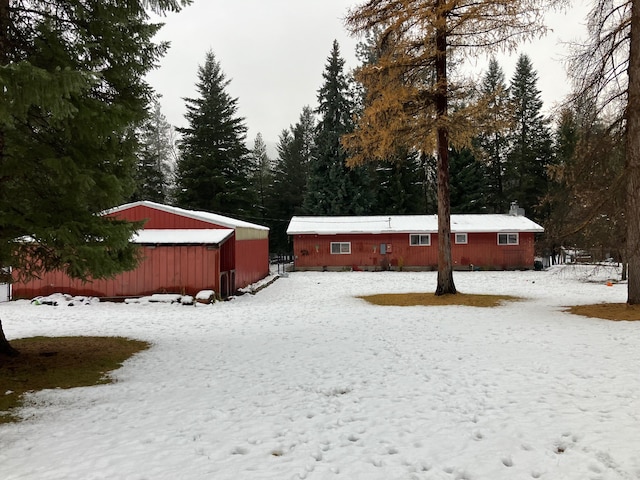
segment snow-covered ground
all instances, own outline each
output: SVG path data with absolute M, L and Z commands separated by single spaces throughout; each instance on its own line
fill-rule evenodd
M 72 307 L 33 305 L 25 301 L 0 305 L 0 313 L 8 338 L 39 335 L 121 335 L 153 342 L 152 348 L 128 361 L 115 375 L 116 384 L 33 394 L 33 404 L 23 410 L 25 422 L 0 426 L 0 479 L 132 479 L 381 479 L 500 479 L 601 480 L 640 479 L 640 322 L 611 322 L 563 313 L 562 305 L 626 300 L 626 284 L 587 283 L 570 268 L 540 272 L 456 272 L 457 289 L 467 293 L 496 293 L 523 296 L 527 300 L 493 309 L 462 307 L 376 307 L 355 296 L 383 292 L 434 291 L 436 273 L 392 272 L 292 273 L 257 293 L 218 304 L 190 306 L 157 303 L 80 305 Z

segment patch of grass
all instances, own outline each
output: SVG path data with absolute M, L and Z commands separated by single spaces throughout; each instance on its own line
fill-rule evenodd
M 504 295 L 463 294 L 461 293 L 437 296 L 433 293 L 404 293 L 402 294 L 380 294 L 357 297 L 363 299 L 372 304 L 384 306 L 442 306 L 451 305 L 481 307 L 496 307 L 507 301 L 518 301 L 522 298 L 512 296 Z
M 0 424 L 18 420 L 12 413 L 12 409 L 21 405 L 23 393 L 55 388 L 69 388 L 111 383 L 107 373 L 120 367 L 122 363 L 133 355 L 150 347 L 147 342 L 118 337 L 35 337 L 12 340 L 10 344 L 20 352 L 20 356 L 9 358 L 0 356 Z
M 594 318 L 616 321 L 640 321 L 640 305 L 631 305 L 624 303 L 603 303 L 601 304 L 570 306 L 567 311 L 573 314 Z

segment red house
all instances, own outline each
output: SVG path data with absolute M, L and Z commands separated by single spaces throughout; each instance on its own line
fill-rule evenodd
M 238 289 L 262 279 L 269 274 L 268 228 L 212 213 L 188 210 L 147 201 L 140 201 L 111 209 L 104 214 L 130 221 L 145 221 L 143 229 L 138 232 L 131 241 L 140 245 L 143 259 L 136 270 L 122 273 L 111 279 L 86 282 L 72 279 L 60 271 L 46 273 L 42 278 L 23 283 L 15 282 L 12 287 L 14 298 L 27 298 L 59 292 L 74 295 L 84 295 L 115 298 L 140 296 L 155 293 L 179 293 L 193 295 L 202 290 L 214 290 L 219 297 L 231 296 Z
M 436 215 L 392 215 L 390 216 L 310 217 L 295 216 L 290 222 L 287 233 L 293 237 L 294 267 L 300 270 L 339 270 L 344 268 L 370 270 L 398 269 L 413 270 L 437 269 L 438 232 Z M 525 269 L 534 267 L 534 234 L 544 232 L 542 227 L 522 215 L 514 214 L 451 215 L 451 228 L 452 261 L 455 269 L 485 268 L 490 269 Z

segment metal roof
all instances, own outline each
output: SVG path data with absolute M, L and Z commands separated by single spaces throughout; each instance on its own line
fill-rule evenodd
M 218 214 L 202 211 L 189 210 L 177 207 L 171 206 L 149 201 L 139 201 L 115 207 L 105 212 L 105 214 L 115 213 L 135 207 L 140 206 L 144 206 L 158 210 L 218 225 L 234 229 L 237 228 L 248 228 L 256 230 L 262 230 L 269 231 L 268 227 L 236 219 Z
M 382 215 L 377 216 L 294 216 L 291 220 L 287 231 L 287 235 L 304 234 L 319 234 L 323 235 L 338 234 L 370 234 L 393 233 L 438 233 L 437 215 Z M 523 216 L 504 214 L 456 214 L 450 216 L 452 233 L 522 232 L 540 233 L 544 231 L 543 227 Z
M 141 229 L 136 232 L 131 240 L 132 243 L 141 244 L 197 244 L 216 245 L 221 243 L 233 235 L 234 230 L 230 229 Z

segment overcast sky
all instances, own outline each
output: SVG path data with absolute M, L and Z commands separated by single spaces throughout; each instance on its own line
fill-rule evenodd
M 170 41 L 172 45 L 158 68 L 148 76 L 149 83 L 161 94 L 162 111 L 173 126 L 185 126 L 183 97 L 196 97 L 195 87 L 198 66 L 204 62 L 206 51 L 212 50 L 230 82 L 227 92 L 238 99 L 239 115 L 244 117 L 248 129 L 247 142 L 250 148 L 258 132 L 273 147 L 282 130 L 296 123 L 305 104 L 315 108 L 318 90 L 322 83 L 322 75 L 334 38 L 338 41 L 348 69 L 356 67 L 355 46 L 359 39 L 350 37 L 345 30 L 343 20 L 349 7 L 363 2 L 353 0 L 194 0 L 193 4 L 177 14 L 172 14 L 162 19 L 165 24 L 156 39 Z M 528 53 L 539 76 L 538 88 L 542 91 L 545 107 L 549 108 L 570 90 L 561 60 L 567 52 L 562 43 L 575 40 L 583 33 L 585 2 L 574 0 L 577 7 L 569 13 L 550 15 L 548 23 L 554 30 L 542 40 L 522 46 L 518 53 Z M 498 58 L 508 82 L 513 73 L 516 56 Z M 480 76 L 486 71 L 487 59 L 479 56 L 473 72 Z

